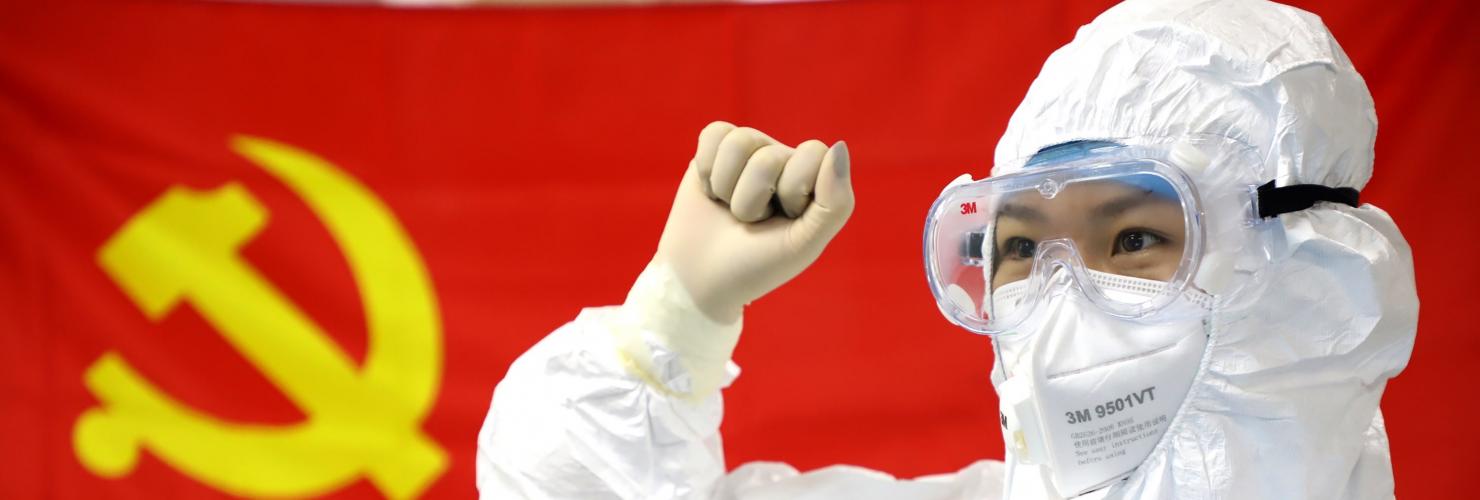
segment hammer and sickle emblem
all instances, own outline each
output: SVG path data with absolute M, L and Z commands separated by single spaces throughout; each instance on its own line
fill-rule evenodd
M 175 185 L 132 218 L 101 247 L 96 258 L 105 271 L 150 320 L 158 322 L 187 300 L 221 335 L 305 413 L 305 421 L 290 425 L 266 425 L 225 421 L 180 403 L 143 377 L 117 352 L 104 353 L 84 374 L 85 385 L 100 403 L 79 415 L 73 430 L 74 453 L 88 470 L 102 477 L 117 478 L 132 472 L 145 448 L 175 469 L 224 492 L 245 496 L 309 496 L 343 487 L 363 476 L 389 498 L 415 497 L 447 468 L 447 453 L 419 428 L 435 399 L 442 371 L 441 320 L 428 274 L 412 242 L 385 205 L 364 186 L 323 159 L 290 146 L 241 135 L 232 139 L 232 148 L 291 188 L 320 218 L 348 261 L 365 310 L 368 333 L 366 359 L 360 367 L 288 298 L 237 253 L 264 227 L 267 210 L 238 182 L 202 192 Z

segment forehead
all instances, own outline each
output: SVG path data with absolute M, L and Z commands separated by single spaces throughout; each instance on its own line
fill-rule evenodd
M 1029 190 L 1009 195 L 1003 198 L 1000 205 L 1033 208 L 1042 211 L 1060 211 L 1090 208 L 1124 199 L 1143 199 L 1148 202 L 1162 202 L 1175 204 L 1176 200 L 1167 197 L 1150 189 L 1115 180 L 1099 180 L 1072 183 L 1059 190 L 1053 198 L 1048 198 L 1036 190 Z

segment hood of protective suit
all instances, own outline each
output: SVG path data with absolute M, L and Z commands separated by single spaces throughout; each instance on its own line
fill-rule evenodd
M 1187 397 L 1154 451 L 1127 479 L 1099 493 L 1115 498 L 1385 498 L 1393 496 L 1392 470 L 1379 402 L 1387 381 L 1405 368 L 1414 342 L 1418 307 L 1409 248 L 1388 214 L 1371 204 L 1355 208 L 1321 202 L 1312 208 L 1279 216 L 1280 242 L 1263 270 L 1237 278 L 1260 281 L 1250 287 L 1193 282 L 1214 294 L 1221 307 L 1213 315 L 1206 351 Z M 1079 30 L 1074 40 L 1051 56 L 1013 116 L 996 150 L 997 175 L 1010 174 L 1016 161 L 1049 146 L 1077 140 L 1214 137 L 1238 143 L 1252 152 L 1250 164 L 1217 167 L 1254 169 L 1261 180 L 1362 189 L 1372 174 L 1376 119 L 1373 102 L 1362 78 L 1317 16 L 1294 8 L 1260 1 L 1131 1 L 1116 6 Z

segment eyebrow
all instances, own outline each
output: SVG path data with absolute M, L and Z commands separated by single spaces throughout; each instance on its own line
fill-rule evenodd
M 1103 221 L 1116 218 L 1128 211 L 1143 205 L 1155 202 L 1156 197 L 1152 191 L 1147 190 L 1130 195 L 1123 196 L 1095 207 L 1091 213 L 1092 217 L 1098 221 Z
M 1148 204 L 1157 202 L 1157 196 L 1153 192 L 1148 190 L 1120 197 L 1099 205 L 1091 211 L 1090 216 L 1095 220 L 1101 222 L 1114 219 L 1135 208 Z M 997 213 L 998 218 L 1004 217 L 1016 219 L 1026 223 L 1035 224 L 1040 224 L 1048 222 L 1048 217 L 1040 210 L 1024 205 L 1008 203 L 1001 206 Z M 1172 200 L 1162 200 L 1168 202 Z
M 1047 221 L 1047 217 L 1039 210 L 1027 206 L 1008 203 L 1001 206 L 997 213 L 998 217 L 1007 217 L 1017 219 L 1024 222 L 1031 223 L 1043 223 Z

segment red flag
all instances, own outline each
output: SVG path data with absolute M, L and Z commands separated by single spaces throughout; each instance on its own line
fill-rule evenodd
M 920 275 L 919 238 L 924 212 L 944 184 L 962 172 L 985 175 L 997 136 L 1043 60 L 1106 4 L 869 1 L 750 6 L 487 10 L 399 9 L 207 2 L 7 3 L 0 8 L 0 382 L 5 390 L 0 420 L 4 498 L 128 498 L 248 496 L 472 497 L 475 437 L 494 386 L 515 357 L 584 307 L 618 303 L 654 248 L 673 191 L 702 125 L 715 118 L 755 126 L 786 142 L 847 139 L 853 152 L 858 212 L 816 267 L 751 308 L 736 360 L 748 370 L 727 395 L 726 446 L 731 465 L 757 459 L 786 460 L 804 469 L 842 462 L 874 467 L 903 477 L 954 470 L 977 458 L 1001 456 L 987 340 L 960 332 L 939 317 Z M 1468 310 L 1480 269 L 1471 255 L 1479 230 L 1467 201 L 1478 176 L 1463 157 L 1480 57 L 1472 7 L 1461 3 L 1311 2 L 1303 7 L 1323 15 L 1372 88 L 1381 118 L 1376 176 L 1362 197 L 1392 212 L 1416 251 L 1424 321 L 1415 357 L 1384 400 L 1401 494 L 1426 498 L 1461 493 L 1476 437 L 1448 424 L 1480 411 L 1476 399 L 1451 391 L 1480 348 Z

